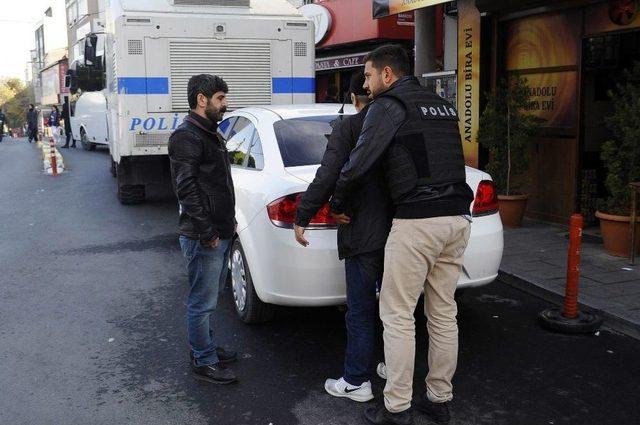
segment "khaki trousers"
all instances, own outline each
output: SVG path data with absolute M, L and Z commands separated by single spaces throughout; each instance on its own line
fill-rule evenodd
M 428 363 L 429 371 L 426 380 L 427 397 L 434 402 L 446 402 L 453 398 L 451 381 L 456 369 L 458 352 L 457 306 L 454 297 L 463 262 L 463 256 L 470 234 L 470 222 L 463 217 L 452 216 L 421 219 L 394 219 L 390 235 L 385 250 L 384 273 L 380 301 L 380 316 L 384 326 L 384 344 L 387 378 L 384 394 L 385 407 L 391 412 L 396 413 L 409 409 L 411 405 L 415 355 L 415 333 L 414 312 L 420 295 L 424 291 L 424 304 L 429 336 Z

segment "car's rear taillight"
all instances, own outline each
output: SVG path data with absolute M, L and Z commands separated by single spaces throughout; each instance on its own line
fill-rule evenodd
M 298 204 L 303 193 L 296 193 L 280 198 L 267 205 L 267 211 L 270 219 L 277 227 L 292 228 L 295 223 L 296 212 Z M 329 205 L 325 204 L 318 213 L 314 216 L 307 228 L 331 228 L 336 227 L 336 221 L 331 217 Z
M 479 183 L 475 198 L 473 209 L 473 216 L 477 217 L 480 216 L 484 216 L 497 213 L 498 211 L 498 201 L 497 194 L 494 182 L 489 180 L 484 180 Z

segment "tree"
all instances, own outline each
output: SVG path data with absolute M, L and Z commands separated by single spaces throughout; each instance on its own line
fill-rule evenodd
M 33 93 L 31 86 L 27 86 L 20 80 L 16 78 L 0 79 L 0 107 L 2 107 L 7 117 L 7 125 L 9 128 L 22 126 L 26 120 L 26 113 L 29 103 L 34 103 Z
M 613 139 L 604 143 L 602 147 L 601 158 L 606 169 L 605 186 L 609 195 L 600 206 L 601 211 L 611 214 L 624 215 L 629 215 L 630 199 L 630 192 L 628 184 L 632 182 L 640 181 L 640 118 L 640 63 L 636 62 L 632 70 L 625 71 L 623 82 L 617 84 L 616 89 L 608 94 L 613 104 L 613 114 L 605 120 L 613 135 Z
M 531 106 L 531 95 L 527 80 L 517 75 L 515 75 L 500 82 L 495 92 L 487 95 L 488 102 L 480 120 L 480 125 L 478 139 L 481 144 L 490 149 L 490 160 L 486 168 L 495 182 L 499 192 L 508 195 L 515 193 L 522 193 L 527 187 L 530 149 L 529 144 L 532 137 L 539 132 L 543 119 L 534 116 L 527 111 Z

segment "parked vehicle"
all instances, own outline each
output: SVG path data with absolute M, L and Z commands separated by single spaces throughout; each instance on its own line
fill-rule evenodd
M 97 145 L 103 145 L 108 146 L 109 136 L 107 122 L 107 101 L 102 91 L 96 92 L 87 92 L 82 94 L 75 103 L 72 109 L 73 113 L 71 119 L 72 136 L 75 140 L 80 142 L 84 150 L 95 150 Z
M 332 129 L 330 123 L 337 118 L 341 104 L 310 104 L 304 105 L 253 107 L 240 109 L 226 115 L 219 125 L 219 132 L 226 141 L 233 167 L 232 172 L 236 194 L 237 237 L 233 245 L 231 255 L 231 279 L 236 310 L 243 321 L 250 323 L 269 320 L 273 305 L 300 306 L 342 305 L 346 301 L 344 267 L 338 259 L 336 242 L 337 232 L 326 205 L 315 217 L 307 233 L 310 246 L 303 249 L 295 240 L 292 229 L 294 222 L 297 202 L 314 177 L 326 148 L 327 141 Z M 489 174 L 467 167 L 466 172 L 467 182 L 477 196 L 472 206 L 473 221 L 470 241 L 466 253 L 463 271 L 458 286 L 464 288 L 485 285 L 496 279 L 503 252 L 503 230 L 499 215 L 495 188 Z M 354 108 L 347 108 L 347 113 L 355 113 Z
M 107 115 L 109 147 L 118 187 L 118 197 L 122 203 L 136 203 L 144 201 L 146 185 L 168 180 L 167 142 L 171 133 L 182 121 L 188 109 L 187 84 L 191 76 L 203 73 L 217 74 L 229 84 L 229 104 L 231 109 L 258 104 L 290 104 L 296 102 L 313 102 L 315 97 L 314 70 L 315 49 L 313 23 L 285 0 L 169 0 L 112 0 L 106 4 L 105 33 L 87 35 L 83 55 L 84 65 L 72 70 L 74 80 L 68 84 L 86 91 L 103 90 L 109 107 Z

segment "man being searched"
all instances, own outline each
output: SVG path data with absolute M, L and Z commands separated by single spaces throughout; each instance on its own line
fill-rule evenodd
M 345 259 L 347 310 L 345 319 L 347 331 L 347 343 L 343 376 L 338 379 L 326 379 L 325 390 L 335 397 L 345 397 L 361 403 L 373 399 L 370 380 L 374 366 L 373 360 L 377 306 L 376 285 L 382 277 L 383 251 L 390 227 L 391 213 L 391 201 L 385 188 L 382 168 L 370 169 L 364 184 L 336 219 L 340 225 L 338 229 L 338 250 L 340 259 Z M 350 86 L 351 98 L 359 113 L 351 116 L 340 116 L 336 122 L 320 166 L 313 181 L 301 199 L 297 211 L 295 234 L 297 241 L 304 246 L 310 244 L 305 237 L 305 230 L 317 212 L 329 201 L 342 168 L 355 145 L 361 130 L 369 101 L 363 88 L 364 76 L 361 72 L 353 75 Z
M 416 78 L 410 75 L 410 63 L 407 53 L 400 46 L 388 45 L 376 49 L 365 58 L 365 86 L 375 99 L 368 109 L 359 139 L 339 177 L 331 204 L 334 214 L 345 213 L 348 201 L 355 198 L 365 182 L 371 169 L 379 168 L 383 157 L 387 183 L 396 209 L 391 230 L 385 249 L 384 273 L 380 298 L 380 316 L 383 323 L 387 381 L 384 391 L 384 407 L 365 410 L 365 419 L 371 424 L 410 424 L 415 352 L 414 310 L 423 291 L 429 341 L 426 393 L 414 401 L 414 407 L 439 424 L 448 424 L 450 419 L 448 403 L 453 398 L 451 381 L 456 368 L 458 351 L 457 308 L 454 296 L 470 231 L 469 212 L 473 194 L 465 179 L 465 167 L 456 111 L 448 102 L 421 86 Z
M 227 266 L 231 240 L 235 232 L 235 198 L 227 149 L 217 134 L 217 125 L 226 110 L 228 86 L 220 77 L 203 74 L 191 77 L 188 83 L 188 102 L 191 110 L 184 121 L 170 137 L 168 148 L 173 185 L 179 202 L 179 241 L 186 264 L 190 286 L 187 303 L 187 327 L 191 353 L 191 366 L 196 379 L 218 384 L 228 384 L 237 380 L 233 371 L 224 365 L 237 359 L 237 353 L 223 349 L 215 338 L 210 321 L 217 305 L 219 291 L 223 288 L 227 274 Z

